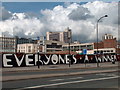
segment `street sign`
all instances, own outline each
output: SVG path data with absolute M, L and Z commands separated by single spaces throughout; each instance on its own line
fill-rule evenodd
M 84 55 L 87 54 L 87 49 L 83 49 L 83 53 Z

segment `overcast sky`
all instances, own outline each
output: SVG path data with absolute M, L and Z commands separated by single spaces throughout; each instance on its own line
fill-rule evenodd
M 0 8 L 2 10 L 2 14 L 0 14 L 0 17 L 2 17 L 2 19 L 0 22 L 0 27 L 2 27 L 0 31 L 1 34 L 3 32 L 4 34 L 9 36 L 16 35 L 20 37 L 31 37 L 36 38 L 34 37 L 46 35 L 46 31 L 64 31 L 64 29 L 68 27 L 73 30 L 72 31 L 73 36 L 73 40 L 78 40 L 81 42 L 91 42 L 96 41 L 96 23 L 99 18 L 107 14 L 109 16 L 107 17 L 102 19 L 99 24 L 99 38 L 100 40 L 105 33 L 111 34 L 118 38 L 118 2 L 108 2 L 98 1 L 95 1 L 91 2 L 87 2 L 73 3 L 65 2 L 67 3 L 59 2 L 18 2 L 15 3 L 11 2 L 3 2 L 1 7 Z

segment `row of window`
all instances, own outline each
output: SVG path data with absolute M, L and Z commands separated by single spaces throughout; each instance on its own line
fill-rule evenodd
M 26 48 L 23 46 L 19 46 L 18 49 L 24 49 Z M 33 47 L 29 46 L 27 47 L 25 47 L 30 49 Z M 37 46 L 34 46 L 34 50 L 36 47 Z
M 15 49 L 15 47 L 0 47 L 0 49 Z
M 97 51 L 94 51 L 95 55 L 97 52 L 101 54 L 106 53 L 114 53 L 114 50 L 101 50 Z
M 87 47 L 83 46 L 70 46 L 71 49 L 93 49 L 93 46 L 85 46 Z M 63 47 L 63 49 L 68 49 L 70 47 Z
M 15 49 L 0 49 L 0 52 L 15 52 Z
M 45 47 L 50 48 L 62 48 L 62 45 L 48 45 Z
M 24 50 L 18 50 L 18 52 L 22 52 L 29 53 L 36 52 L 37 50 L 28 49 L 28 51 Z

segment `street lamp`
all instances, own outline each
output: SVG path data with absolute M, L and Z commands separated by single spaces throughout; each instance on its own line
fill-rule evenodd
M 96 34 L 97 32 L 97 49 L 96 53 L 97 57 L 97 67 L 99 67 L 98 56 L 98 24 L 101 19 L 105 17 L 108 17 L 108 15 L 103 15 L 105 16 L 100 17 L 97 21 Z
M 69 30 L 68 34 L 68 38 L 69 42 L 68 40 L 69 46 L 69 57 L 68 55 L 69 59 L 69 68 L 71 63 L 71 58 L 70 49 L 71 37 L 71 32 L 68 27 L 68 32 Z
M 38 42 L 36 43 L 38 43 L 37 47 L 38 53 L 37 51 L 38 57 L 37 65 L 39 69 L 40 67 L 40 63 L 39 58 L 40 46 L 39 48 L 40 43 L 39 36 L 38 38 Z
M 70 37 L 68 37 L 69 41 L 69 66 L 70 68 L 71 60 L 70 57 L 71 59 L 70 50 Z

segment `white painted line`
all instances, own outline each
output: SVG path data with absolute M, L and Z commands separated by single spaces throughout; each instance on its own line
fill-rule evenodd
M 84 77 L 74 77 L 76 78 L 71 78 L 63 79 L 59 79 L 49 80 L 52 81 L 59 81 L 68 80 L 79 79 Z
M 118 76 L 114 74 L 113 74 L 109 74 L 106 76 Z
M 74 78 L 69 78 L 69 80 L 76 79 L 80 79 L 84 77 L 76 77 Z
M 103 73 L 101 74 L 95 74 L 97 75 L 101 75 L 105 76 L 108 75 Z
M 53 86 L 62 85 L 69 84 L 78 83 L 92 81 L 103 80 L 112 79 L 120 77 L 120 76 L 114 76 L 116 77 L 111 77 L 103 78 L 91 79 L 87 80 L 73 81 L 60 83 L 50 84 L 46 85 L 42 85 L 36 86 L 28 87 L 16 89 L 13 90 L 20 90 L 31 89 L 45 87 Z
M 95 74 L 97 75 L 108 76 L 118 76 L 114 74 L 104 73 L 102 74 Z
M 55 79 L 53 80 L 49 80 L 52 81 L 61 81 L 65 79 Z

